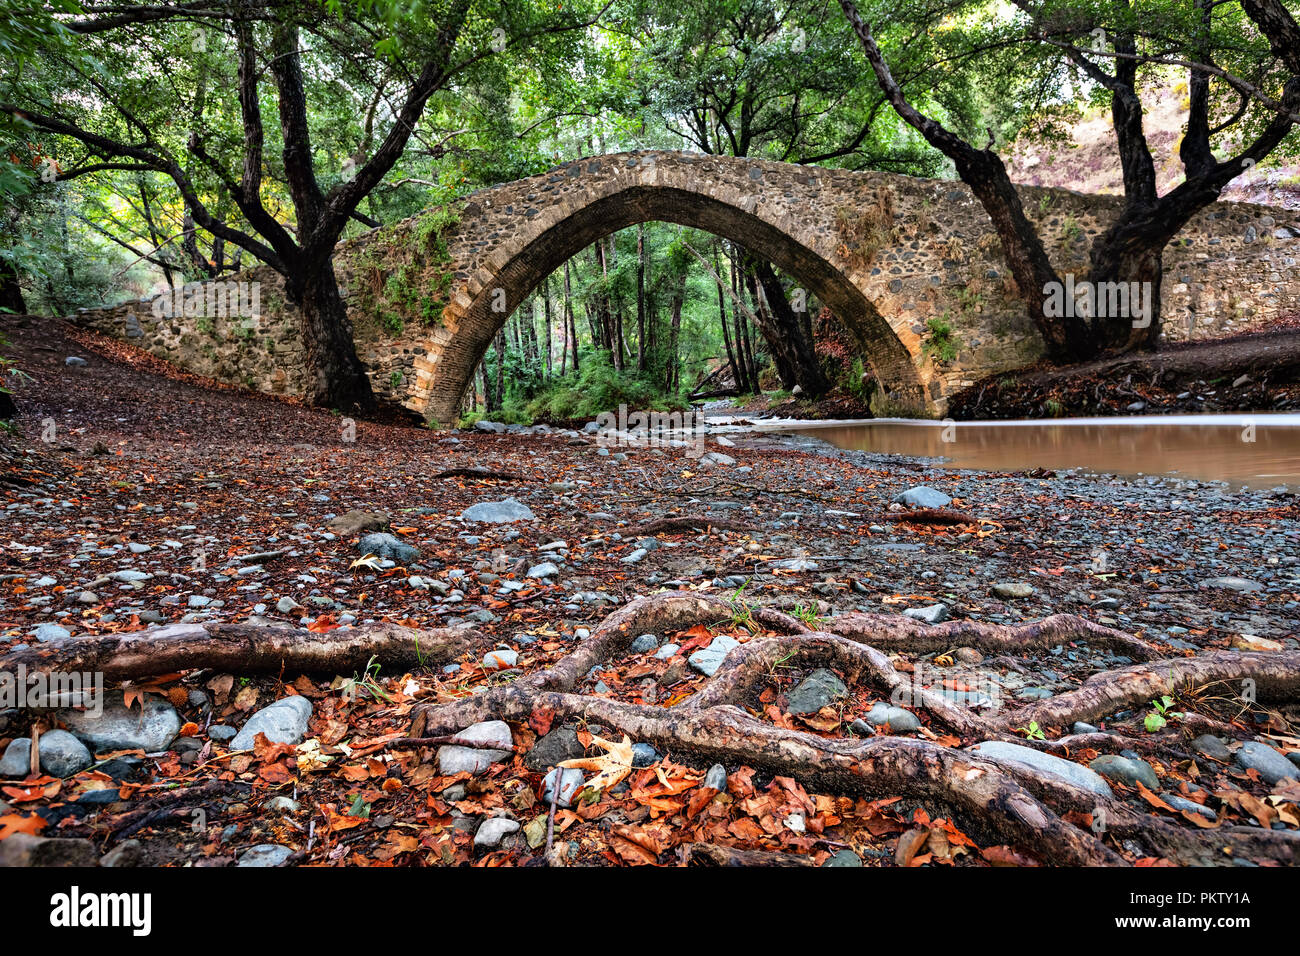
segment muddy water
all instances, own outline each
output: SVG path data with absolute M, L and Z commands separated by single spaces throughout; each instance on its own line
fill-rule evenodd
M 1080 419 L 1048 421 L 950 423 L 891 420 L 826 423 L 783 423 L 781 430 L 823 440 L 843 448 L 916 457 L 943 458 L 949 467 L 1006 472 L 1040 468 L 1055 470 L 1071 469 L 1128 476 L 1152 475 L 1201 480 L 1222 480 L 1259 489 L 1282 485 L 1300 489 L 1300 414 L 1231 415 Z

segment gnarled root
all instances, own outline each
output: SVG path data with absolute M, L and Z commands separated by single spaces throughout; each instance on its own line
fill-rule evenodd
M 474 646 L 478 634 L 470 629 L 441 629 L 419 630 L 386 623 L 319 633 L 301 629 L 276 628 L 239 623 L 192 623 L 162 626 L 132 633 L 79 638 L 18 647 L 0 657 L 0 670 L 13 671 L 23 665 L 28 671 L 101 672 L 108 681 L 138 678 L 198 668 L 214 668 L 237 673 L 345 673 L 363 670 L 372 657 L 389 665 L 413 667 L 452 661 Z
M 746 620 L 729 602 L 708 596 L 668 593 L 635 600 L 612 614 L 570 654 L 550 668 L 464 700 L 416 705 L 415 719 L 421 734 L 453 733 L 482 720 L 526 721 L 538 709 L 558 719 L 588 721 L 670 752 L 753 766 L 797 779 L 810 788 L 867 797 L 900 796 L 923 803 L 933 812 L 947 812 L 972 834 L 1025 847 L 1044 862 L 1071 865 L 1120 865 L 1125 861 L 1106 841 L 1116 840 L 1129 851 L 1197 865 L 1228 862 L 1234 857 L 1286 863 L 1300 862 L 1300 835 L 1245 827 L 1193 830 L 1024 767 L 992 763 L 971 752 L 905 737 L 833 738 L 772 725 L 745 711 L 774 665 L 791 661 L 834 667 L 849 681 L 866 681 L 883 694 L 904 688 L 910 702 L 959 735 L 1009 738 L 1008 728 L 1031 719 L 1051 727 L 1166 692 L 1172 683 L 1252 678 L 1262 696 L 1295 696 L 1300 686 L 1300 654 L 1216 654 L 1139 665 L 1097 675 L 1078 690 L 998 717 L 973 713 L 924 688 L 909 687 L 879 646 L 929 652 L 962 645 L 1015 654 L 1078 639 L 1149 660 L 1159 651 L 1129 635 L 1064 614 L 1018 628 L 963 622 L 937 626 L 877 615 L 851 615 L 830 620 L 821 632 L 776 611 L 755 612 L 747 619 L 761 621 L 778 636 L 757 637 L 732 650 L 705 689 L 670 709 L 572 693 L 591 668 L 619 656 L 638 633 L 672 634 L 696 624 Z M 1103 821 L 1096 833 L 1065 821 L 1059 814 L 1075 811 Z

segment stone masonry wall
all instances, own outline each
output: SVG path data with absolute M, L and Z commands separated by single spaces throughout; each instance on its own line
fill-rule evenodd
M 917 389 L 929 414 L 942 414 L 948 394 L 981 377 L 1025 365 L 1042 355 L 1042 342 L 1016 291 L 988 218 L 964 184 L 871 172 L 857 173 L 760 161 L 669 152 L 637 152 L 574 161 L 540 176 L 479 191 L 446 209 L 436 209 L 341 243 L 335 261 L 358 346 L 376 393 L 446 422 L 491 335 L 543 276 L 599 236 L 642 220 L 659 219 L 710 229 L 766 254 L 844 318 L 886 389 Z M 1167 339 L 1205 338 L 1257 328 L 1300 306 L 1300 228 L 1293 213 L 1249 204 L 1216 203 L 1196 218 L 1166 249 L 1162 318 Z M 285 301 L 280 277 L 264 266 L 233 278 L 261 283 L 261 318 L 155 317 L 149 300 L 78 312 L 73 321 L 128 340 L 197 374 L 274 393 L 300 394 L 303 356 L 297 310 Z M 1021 196 L 1060 274 L 1087 275 L 1089 244 L 1117 212 L 1120 198 L 1025 186 Z M 954 362 L 939 364 L 925 350 L 931 318 L 949 324 L 959 350 Z

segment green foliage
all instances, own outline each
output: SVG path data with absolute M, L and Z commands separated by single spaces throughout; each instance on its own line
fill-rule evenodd
M 525 412 L 530 420 L 545 419 L 559 421 L 593 417 L 603 412 L 616 412 L 620 405 L 625 405 L 631 410 L 686 410 L 689 405 L 675 395 L 664 393 L 651 382 L 637 376 L 631 372 L 614 370 L 608 354 L 590 357 L 577 376 L 570 376 L 549 386 L 528 403 Z
M 922 347 L 923 354 L 932 356 L 936 362 L 945 363 L 953 361 L 957 356 L 960 346 L 960 339 L 954 335 L 952 326 L 947 314 L 942 317 L 932 317 L 927 320 L 926 326 L 929 333 Z

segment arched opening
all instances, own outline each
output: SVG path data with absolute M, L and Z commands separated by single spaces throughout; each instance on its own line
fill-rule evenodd
M 709 196 L 676 187 L 636 184 L 591 202 L 530 238 L 526 231 L 517 249 L 482 287 L 458 320 L 451 340 L 441 347 L 425 404 L 425 416 L 436 421 L 453 421 L 464 392 L 499 328 L 542 281 L 587 247 L 610 234 L 640 223 L 661 221 L 694 228 L 731 239 L 798 280 L 811 295 L 830 308 L 855 337 L 863 355 L 893 405 L 923 411 L 925 404 L 920 380 L 912 356 L 877 309 L 839 269 L 791 235 L 749 211 Z

